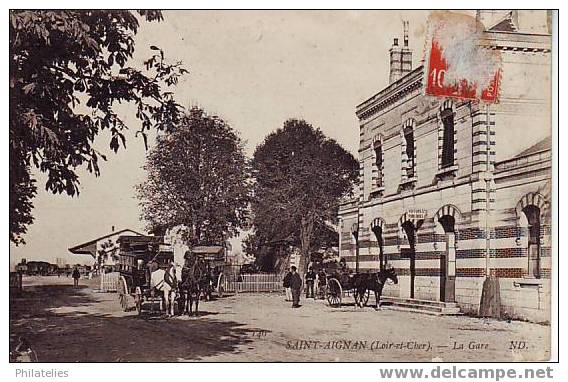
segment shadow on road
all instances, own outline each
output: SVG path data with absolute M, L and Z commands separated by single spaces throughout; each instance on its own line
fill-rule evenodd
M 252 334 L 258 330 L 244 327 L 243 323 L 215 319 L 216 312 L 203 311 L 198 317 L 173 319 L 150 319 L 131 314 L 120 316 L 100 309 L 100 302 L 85 288 L 63 285 L 33 286 L 18 296 L 10 296 L 10 346 L 13 347 L 18 337 L 23 336 L 29 340 L 37 354 L 40 362 L 152 362 L 195 361 L 207 357 L 229 352 L 240 352 L 239 346 L 252 342 Z

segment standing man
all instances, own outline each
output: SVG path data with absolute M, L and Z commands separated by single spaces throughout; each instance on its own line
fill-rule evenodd
M 79 283 L 80 273 L 77 267 L 75 267 L 72 273 L 72 275 L 74 282 L 74 286 L 77 287 Z
M 309 298 L 314 298 L 315 300 L 314 289 L 314 284 L 316 277 L 316 273 L 314 272 L 312 267 L 310 266 L 308 269 L 308 271 L 305 276 L 306 284 L 306 299 Z
M 290 286 L 292 293 L 292 297 L 293 303 L 291 307 L 296 308 L 300 307 L 299 303 L 300 299 L 300 295 L 302 286 L 302 280 L 300 276 L 297 272 L 297 268 L 293 265 L 291 268 L 292 275 L 290 279 Z
M 284 275 L 283 282 L 283 287 L 285 288 L 286 296 L 285 301 L 292 301 L 292 294 L 290 286 L 291 282 L 292 272 L 290 271 L 289 270 L 285 276 Z
M 321 268 L 317 275 L 317 288 L 318 290 L 317 294 L 321 300 L 325 298 L 325 290 L 327 283 L 327 275 L 325 269 L 326 268 Z

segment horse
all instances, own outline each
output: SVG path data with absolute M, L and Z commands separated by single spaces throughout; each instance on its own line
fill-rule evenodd
M 389 278 L 395 283 L 393 284 L 398 284 L 398 279 L 395 271 L 393 267 L 387 267 L 376 273 L 363 273 L 354 275 L 351 281 L 356 294 L 356 301 L 359 301 L 358 306 L 362 308 L 364 304 L 364 297 L 368 289 L 374 291 L 376 300 L 375 309 L 378 309 L 381 295 L 384 285 Z
M 207 281 L 206 266 L 202 260 L 195 257 L 186 258 L 186 263 L 182 270 L 182 280 L 179 286 L 183 301 L 181 313 L 186 313 L 190 316 L 193 315 L 193 304 L 195 301 L 195 315 L 198 314 L 199 299 Z
M 156 270 L 151 273 L 150 286 L 152 292 L 158 291 L 163 293 L 163 299 L 165 303 L 166 311 L 166 315 L 173 316 L 175 312 L 174 307 L 177 296 L 178 286 L 177 272 L 174 266 L 170 266 L 167 270 L 161 269 Z

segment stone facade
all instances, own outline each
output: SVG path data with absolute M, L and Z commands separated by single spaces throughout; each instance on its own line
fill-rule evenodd
M 340 255 L 358 272 L 375 271 L 387 262 L 396 268 L 400 284 L 387 286 L 384 293 L 389 296 L 458 303 L 463 312 L 478 313 L 483 283 L 487 275 L 499 278 L 503 315 L 513 318 L 548 321 L 550 312 L 551 237 L 551 185 L 550 52 L 551 38 L 546 29 L 529 33 L 494 30 L 489 27 L 485 33 L 487 49 L 501 49 L 503 60 L 500 103 L 488 107 L 469 101 L 433 98 L 423 95 L 424 67 L 416 68 L 358 106 L 356 112 L 360 122 L 360 180 L 358 198 L 344 201 L 340 207 Z M 522 14 L 516 13 L 507 25 L 509 29 L 522 19 Z

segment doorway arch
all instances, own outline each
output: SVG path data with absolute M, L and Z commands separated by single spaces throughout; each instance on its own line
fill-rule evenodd
M 541 241 L 541 228 L 545 221 L 545 216 L 548 203 L 543 195 L 536 192 L 525 194 L 517 204 L 516 209 L 518 221 L 517 224 L 521 231 L 524 231 L 527 237 L 524 245 L 527 251 L 527 273 L 529 277 L 537 278 L 541 277 L 541 264 L 540 252 L 542 244 Z
M 351 227 L 351 238 L 352 248 L 354 248 L 355 266 L 357 274 L 359 270 L 359 247 L 358 240 L 359 234 L 358 229 L 358 225 L 357 223 L 353 223 Z
M 378 245 L 379 251 L 379 270 L 383 270 L 387 261 L 386 257 L 384 253 L 384 238 L 383 236 L 385 224 L 384 220 L 381 218 L 375 218 L 371 224 L 371 230 L 375 236 Z
M 436 233 L 443 236 L 444 249 L 440 254 L 439 300 L 443 302 L 455 302 L 455 288 L 456 266 L 456 223 L 462 218 L 462 214 L 456 206 L 452 205 L 445 205 L 439 209 L 435 216 L 436 228 Z
M 401 224 L 401 228 L 403 231 L 408 241 L 408 248 L 401 248 L 401 258 L 408 258 L 410 262 L 409 266 L 410 280 L 410 285 L 409 289 L 410 293 L 410 298 L 414 298 L 415 292 L 416 263 L 416 226 L 412 221 L 408 220 Z

